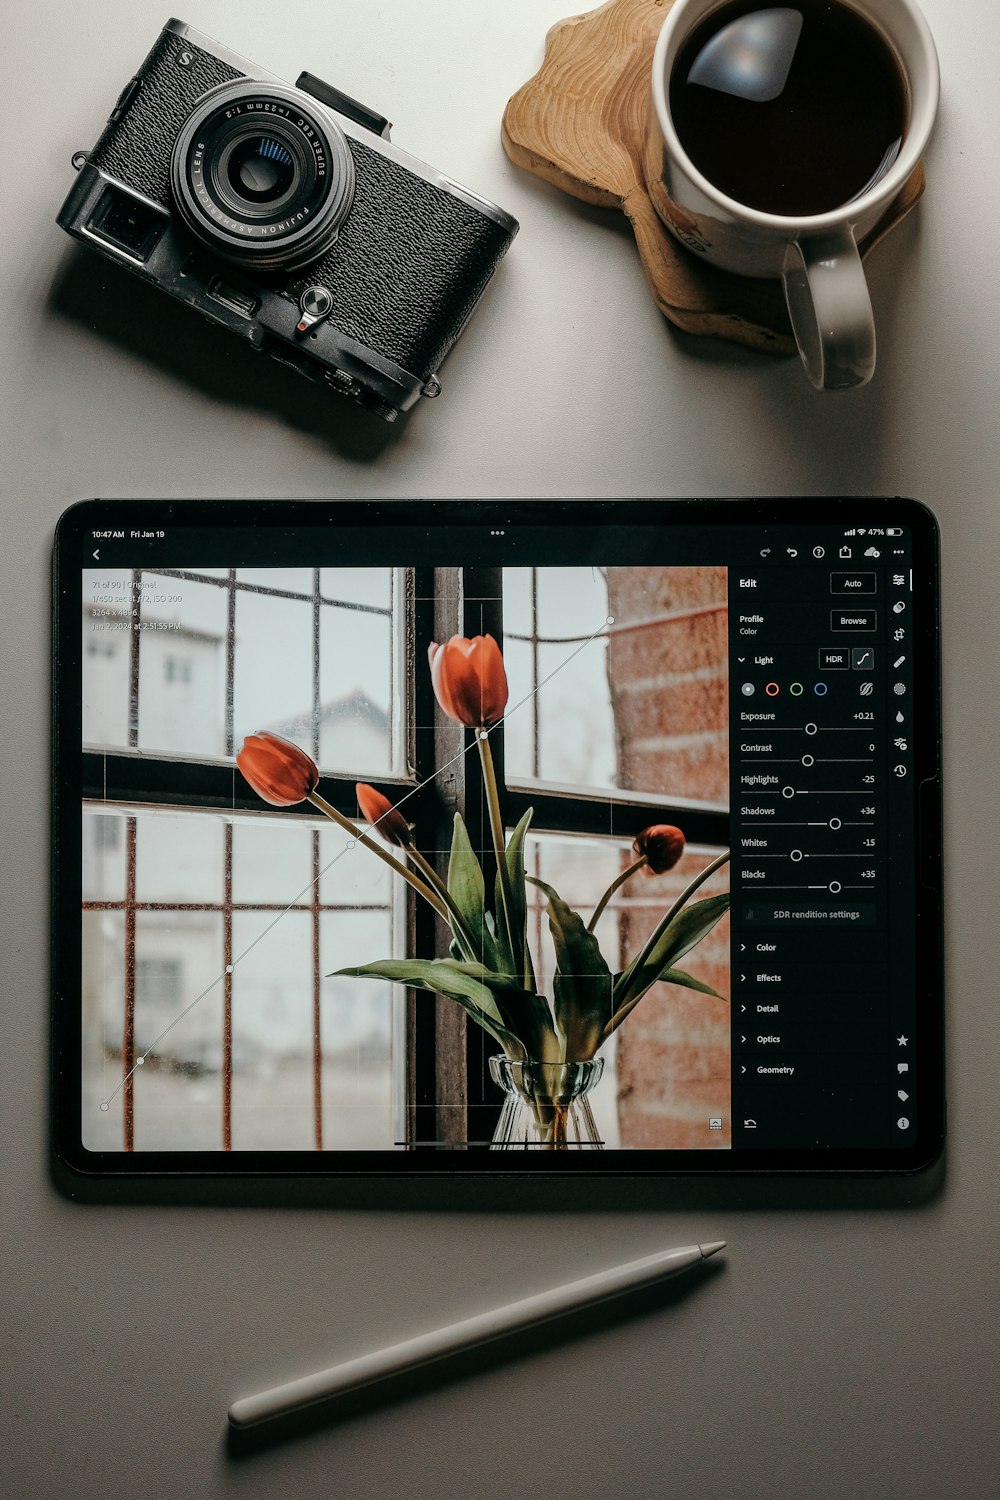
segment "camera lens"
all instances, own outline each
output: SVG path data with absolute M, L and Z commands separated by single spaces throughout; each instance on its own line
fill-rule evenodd
M 294 161 L 289 152 L 277 141 L 270 137 L 250 137 L 240 143 L 230 156 L 228 170 L 230 186 L 237 195 L 241 194 L 250 202 L 271 203 L 284 197 L 295 180 Z
M 215 89 L 201 99 L 176 138 L 171 164 L 171 181 L 177 207 L 189 229 L 218 255 L 248 270 L 292 269 L 308 264 L 330 246 L 353 203 L 354 161 L 343 133 L 334 120 L 296 89 L 243 79 Z

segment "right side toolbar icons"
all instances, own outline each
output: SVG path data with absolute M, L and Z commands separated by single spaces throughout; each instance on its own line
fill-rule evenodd
M 890 573 L 890 611 L 897 621 L 906 613 L 906 601 L 894 591 L 907 589 L 909 576 L 903 571 Z M 903 709 L 905 705 L 900 701 L 907 697 L 907 683 L 897 678 L 891 685 L 891 693 L 898 703 L 894 721 L 901 727 L 906 721 Z M 896 622 L 892 631 L 892 638 L 898 649 L 906 639 L 906 626 Z M 892 662 L 893 671 L 897 673 L 908 663 L 907 651 L 899 650 Z M 900 781 L 906 778 L 908 769 L 904 761 L 900 760 L 891 767 L 893 776 Z M 894 748 L 904 756 L 908 751 L 908 738 L 904 735 L 898 735 L 893 742 Z

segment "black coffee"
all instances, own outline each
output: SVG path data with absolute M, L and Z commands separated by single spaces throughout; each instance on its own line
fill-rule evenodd
M 892 51 L 873 26 L 847 5 L 819 0 L 799 0 L 793 7 L 769 8 L 750 3 L 732 3 L 711 14 L 692 34 L 678 54 L 670 81 L 670 107 L 680 141 L 697 169 L 725 194 L 756 210 L 787 216 L 813 215 L 835 209 L 855 198 L 887 172 L 898 155 L 906 122 L 906 88 Z

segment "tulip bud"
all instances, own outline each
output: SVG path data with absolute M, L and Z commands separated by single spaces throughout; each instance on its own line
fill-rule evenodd
M 653 825 L 641 831 L 636 837 L 633 844 L 633 850 L 638 855 L 646 857 L 649 872 L 657 875 L 667 872 L 677 864 L 684 852 L 685 836 L 679 828 L 671 825 Z
M 435 696 L 443 711 L 452 719 L 468 728 L 490 727 L 501 719 L 508 700 L 508 687 L 502 654 L 494 638 L 488 635 L 468 639 L 456 635 L 443 645 L 432 643 L 428 653 Z
M 401 847 L 408 847 L 411 842 L 410 825 L 388 799 L 369 784 L 356 783 L 356 794 L 359 807 L 366 822 L 388 842 Z
M 263 800 L 275 806 L 290 806 L 305 800 L 316 788 L 319 778 L 318 769 L 310 757 L 296 745 L 277 735 L 262 731 L 247 737 L 236 759 L 237 766 L 245 779 Z

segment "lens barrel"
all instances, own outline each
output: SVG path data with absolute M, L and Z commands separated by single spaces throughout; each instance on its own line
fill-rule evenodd
M 344 135 L 335 121 L 297 90 L 287 86 L 243 79 L 217 87 L 200 100 L 177 136 L 171 160 L 171 184 L 177 208 L 191 232 L 220 257 L 247 270 L 295 269 L 317 259 L 332 243 L 352 204 L 355 182 L 353 158 Z

